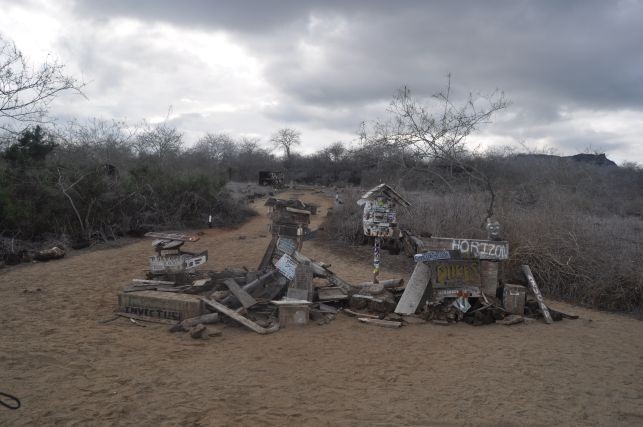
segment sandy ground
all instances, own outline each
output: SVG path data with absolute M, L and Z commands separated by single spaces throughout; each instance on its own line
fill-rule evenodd
M 147 256 L 153 254 L 148 238 L 120 247 L 83 252 L 59 261 L 19 266 L 0 271 L 0 390 L 21 397 L 23 408 L 12 412 L 0 406 L 0 425 L 388 425 L 491 426 L 572 425 L 643 426 L 643 322 L 631 318 L 592 311 L 557 303 L 552 306 L 581 315 L 581 319 L 548 325 L 538 322 L 530 325 L 473 327 L 465 324 L 448 326 L 412 325 L 396 330 L 361 324 L 343 315 L 328 325 L 285 329 L 264 337 L 234 326 L 214 326 L 223 336 L 195 342 L 185 334 L 169 334 L 165 325 L 147 323 L 144 329 L 124 319 L 101 325 L 96 321 L 110 317 L 115 307 L 117 292 L 133 278 L 143 278 Z M 260 215 L 236 230 L 206 230 L 201 240 L 190 247 L 210 250 L 209 268 L 257 265 L 268 241 L 267 219 Z M 322 240 L 305 242 L 304 253 L 333 265 L 333 270 L 352 283 L 369 280 L 369 249 L 352 250 Z M 410 276 L 409 260 L 385 255 L 382 260 L 383 278 Z M 301 199 L 329 203 L 319 195 L 305 194 Z

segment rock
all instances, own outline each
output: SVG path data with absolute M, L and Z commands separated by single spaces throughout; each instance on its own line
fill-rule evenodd
M 39 261 L 46 261 L 50 260 L 63 258 L 65 255 L 65 251 L 58 247 L 53 247 L 53 248 L 36 252 L 35 259 Z
M 207 330 L 206 326 L 202 324 L 198 324 L 190 328 L 189 332 L 188 332 L 192 339 L 198 339 L 202 338 Z

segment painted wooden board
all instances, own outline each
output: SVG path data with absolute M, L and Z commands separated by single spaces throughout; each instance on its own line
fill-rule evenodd
M 280 251 L 289 255 L 293 255 L 295 251 L 297 246 L 296 242 L 292 239 L 285 237 L 279 237 L 277 243 L 277 249 Z
M 509 244 L 505 241 L 495 241 L 472 239 L 448 238 L 433 237 L 421 240 L 421 245 L 418 245 L 418 250 L 427 251 L 459 251 L 462 257 L 466 257 L 490 260 L 505 260 L 509 258 Z
M 297 261 L 285 253 L 275 264 L 275 266 L 283 276 L 292 281 L 295 277 L 296 269 L 298 265 Z
M 231 318 L 246 327 L 252 330 L 257 333 L 262 334 L 269 334 L 275 332 L 279 329 L 279 325 L 276 325 L 269 328 L 264 328 L 262 327 L 238 313 L 221 304 L 214 300 L 205 298 L 200 299 L 209 307 Z
M 418 308 L 426 292 L 431 274 L 431 268 L 426 263 L 418 263 L 415 268 L 402 296 L 395 310 L 395 313 L 402 314 L 414 314 Z
M 178 233 L 164 232 L 149 232 L 144 235 L 147 237 L 151 237 L 161 239 L 173 240 L 177 240 L 187 242 L 196 242 L 201 238 L 197 235 L 191 234 Z
M 545 323 L 549 324 L 553 323 L 552 317 L 547 307 L 544 302 L 544 299 L 538 287 L 534 277 L 528 265 L 522 265 L 521 268 L 528 281 L 530 288 L 536 299 L 543 314 Z
M 241 288 L 235 280 L 231 279 L 225 279 L 224 283 L 235 297 L 237 298 L 244 308 L 248 308 L 258 303 L 253 297 Z
M 439 260 L 446 260 L 451 259 L 451 255 L 449 251 L 443 250 L 438 251 L 430 251 L 422 253 L 416 254 L 414 256 L 414 262 L 427 262 Z

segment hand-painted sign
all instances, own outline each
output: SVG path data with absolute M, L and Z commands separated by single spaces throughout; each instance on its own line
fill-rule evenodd
M 452 261 L 438 262 L 435 267 L 436 286 L 452 286 L 469 285 L 480 286 L 481 280 L 479 265 L 477 260 L 468 260 L 466 261 Z
M 463 254 L 470 254 L 475 257 L 482 259 L 504 260 L 508 258 L 508 242 L 497 242 L 478 240 L 457 239 L 453 239 L 451 250 L 458 250 Z
M 284 254 L 277 262 L 275 265 L 279 272 L 289 280 L 293 280 L 295 276 L 296 272 L 296 268 L 298 264 L 296 260 L 295 260 L 287 254 Z
M 419 254 L 415 254 L 414 257 L 415 262 L 427 262 L 439 260 L 446 260 L 451 258 L 449 251 L 430 251 L 423 253 Z
M 277 249 L 282 252 L 289 255 L 292 255 L 296 249 L 297 246 L 294 240 L 287 238 L 283 237 L 279 237 L 277 244 Z
M 452 298 L 456 298 L 466 293 L 468 297 L 480 297 L 481 295 L 480 288 L 476 286 L 457 286 L 459 287 L 437 288 L 434 289 L 434 299 Z
M 430 238 L 421 240 L 420 250 L 425 251 L 438 251 L 442 250 L 451 251 L 459 251 L 462 257 L 469 258 L 476 258 L 484 260 L 504 260 L 509 258 L 509 244 L 505 241 L 493 241 L 487 240 L 465 239 L 442 238 L 438 237 L 432 237 Z

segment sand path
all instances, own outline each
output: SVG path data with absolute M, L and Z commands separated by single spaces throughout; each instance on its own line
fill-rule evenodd
M 264 337 L 237 327 L 214 326 L 222 331 L 222 337 L 198 342 L 183 334 L 169 334 L 165 325 L 149 324 L 143 329 L 123 319 L 100 325 L 96 320 L 109 318 L 115 307 L 117 292 L 133 278 L 143 277 L 147 256 L 153 254 L 149 238 L 115 248 L 83 252 L 60 261 L 19 266 L 0 271 L 0 390 L 20 396 L 24 407 L 14 412 L 0 406 L 0 425 L 435 425 L 510 426 L 541 425 L 643 425 L 643 322 L 631 318 L 552 303 L 556 307 L 581 315 L 581 320 L 560 322 L 550 326 L 540 323 L 508 327 L 499 325 L 473 327 L 462 323 L 448 327 L 415 324 L 394 331 L 362 324 L 342 315 L 328 325 L 286 329 Z M 268 242 L 267 219 L 262 214 L 235 230 L 205 230 L 205 236 L 190 248 L 210 250 L 209 268 L 256 266 Z M 369 280 L 369 248 L 351 250 L 324 240 L 305 243 L 304 252 L 313 258 L 333 264 L 333 270 L 351 282 Z M 409 260 L 383 255 L 383 278 L 410 276 Z M 318 194 L 306 193 L 300 198 L 329 206 L 330 200 Z

